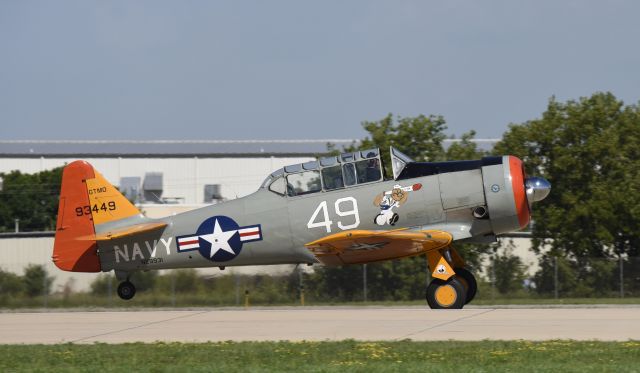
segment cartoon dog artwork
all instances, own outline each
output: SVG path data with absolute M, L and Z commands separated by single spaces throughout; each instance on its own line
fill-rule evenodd
M 386 224 L 393 226 L 399 220 L 399 215 L 393 211 L 393 208 L 402 206 L 407 201 L 409 192 L 420 190 L 423 184 L 417 183 L 412 185 L 404 187 L 400 185 L 394 185 L 393 189 L 389 191 L 386 191 L 376 196 L 374 200 L 374 205 L 380 207 L 381 211 L 374 219 L 374 222 L 378 225 L 382 226 Z

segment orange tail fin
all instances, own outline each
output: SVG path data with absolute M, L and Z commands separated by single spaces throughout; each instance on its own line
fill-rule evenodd
M 99 272 L 101 268 L 97 252 L 95 225 L 125 218 L 140 214 L 139 210 L 132 204 L 98 172 L 88 163 L 84 161 L 75 161 L 66 166 L 63 172 L 54 246 L 52 258 L 57 267 L 65 271 L 84 272 Z

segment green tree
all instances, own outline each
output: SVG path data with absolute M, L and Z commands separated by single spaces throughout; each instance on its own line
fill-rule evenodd
M 325 301 L 353 301 L 362 299 L 362 267 L 358 265 L 350 265 L 352 266 L 330 267 L 318 266 L 315 271 L 307 280 L 306 285 L 308 293 L 312 295 L 314 299 Z
M 363 121 L 362 126 L 370 134 L 360 141 L 356 141 L 340 151 L 349 152 L 374 148 L 380 148 L 382 158 L 385 162 L 385 171 L 387 175 L 391 175 L 391 170 L 389 148 L 393 146 L 417 161 L 438 161 L 472 159 L 478 159 L 485 155 L 484 151 L 478 149 L 477 144 L 473 142 L 476 132 L 472 130 L 462 135 L 459 141 L 454 142 L 445 150 L 444 141 L 447 137 L 444 132 L 447 128 L 445 120 L 442 116 L 430 115 L 419 115 L 415 117 L 394 117 L 391 113 L 377 121 Z M 328 144 L 328 150 L 339 153 L 334 144 Z M 456 140 L 454 135 L 448 139 Z
M 137 291 L 143 291 L 155 289 L 154 288 L 156 284 L 156 280 L 158 277 L 158 271 L 152 270 L 146 271 L 137 271 L 132 273 L 130 280 L 135 286 Z
M 458 141 L 452 143 L 446 150 L 445 160 L 468 160 L 479 159 L 486 155 L 485 151 L 478 148 L 477 144 L 473 140 L 476 134 L 474 130 L 464 133 Z M 451 140 L 457 140 L 452 135 Z
M 557 280 L 558 295 L 561 297 L 576 297 L 609 296 L 615 295 L 619 285 L 617 278 L 618 275 L 616 261 L 605 259 L 590 259 L 586 268 L 582 268 L 579 261 L 569 259 L 562 256 L 556 257 L 546 252 L 540 259 L 540 268 L 534 276 L 537 292 L 548 296 L 554 294 Z
M 176 269 L 156 278 L 154 285 L 154 289 L 158 291 L 170 292 L 172 287 L 174 285 L 176 293 L 182 294 L 199 292 L 202 288 L 202 279 L 195 269 L 189 268 L 191 269 Z
M 589 293 L 589 289 L 580 281 L 577 275 L 576 262 L 569 260 L 564 257 L 558 257 L 544 253 L 540 260 L 540 268 L 534 276 L 534 280 L 537 292 L 543 295 L 549 295 L 554 294 L 557 285 L 557 289 L 559 297 L 574 296 L 577 294 L 584 296 L 585 293 Z
M 44 266 L 40 265 L 30 264 L 25 269 L 25 273 L 23 277 L 25 292 L 30 297 L 50 294 L 51 287 L 54 280 L 54 276 L 49 276 Z
M 402 117 L 398 116 L 395 120 L 391 113 L 379 121 L 366 121 L 362 123 L 363 128 L 370 134 L 360 142 L 358 148 L 361 150 L 380 146 L 384 159 L 389 159 L 389 146 L 399 147 L 406 154 L 417 160 L 436 160 L 441 159 L 444 155 L 442 143 L 446 137 L 443 131 L 447 128 L 443 117 L 431 115 L 430 116 L 420 115 L 416 117 Z
M 498 291 L 502 294 L 510 294 L 523 289 L 523 282 L 526 277 L 524 265 L 519 257 L 513 254 L 514 247 L 512 242 L 509 242 L 501 253 L 496 253 L 493 258 L 492 262 L 493 268 L 492 272 L 495 276 L 495 285 Z
M 640 255 L 640 112 L 638 105 L 626 105 L 610 93 L 596 93 L 591 96 L 561 103 L 552 97 L 541 118 L 518 124 L 513 124 L 495 148 L 495 152 L 513 154 L 523 159 L 528 174 L 543 176 L 551 182 L 553 189 L 544 203 L 536 204 L 533 216 L 534 249 L 540 251 L 546 246 L 552 251 L 543 258 L 543 267 L 536 280 L 540 291 L 548 291 L 551 280 L 548 259 L 556 256 L 566 276 L 561 286 L 575 286 L 575 292 L 585 297 L 590 290 L 600 294 L 606 293 L 615 280 L 611 279 L 610 263 L 603 260 L 625 254 L 632 258 Z M 569 293 L 570 289 L 561 289 L 562 292 Z M 594 275 L 601 279 L 595 282 Z
M 367 264 L 368 276 L 368 299 L 373 300 L 395 300 L 393 301 L 422 299 L 424 298 L 427 281 L 427 266 L 426 259 L 424 255 L 413 257 L 400 259 L 384 262 Z
M 0 268 L 0 297 L 5 296 L 14 296 L 20 294 L 24 291 L 24 284 L 21 277 L 13 273 L 5 271 Z
M 118 284 L 115 277 L 112 273 L 104 273 L 106 274 L 101 274 L 95 277 L 95 279 L 91 282 L 90 286 L 91 292 L 94 295 L 104 296 L 108 294 L 109 286 L 109 282 L 111 285 L 111 291 L 115 292 Z
M 55 228 L 62 171 L 62 167 L 33 174 L 24 174 L 18 171 L 13 171 L 9 173 L 0 173 L 0 177 L 3 181 L 3 186 L 0 192 L 0 231 L 12 231 L 14 227 L 14 219 L 20 219 L 20 228 L 25 231 L 42 230 L 51 230 Z
M 427 272 L 426 267 L 426 260 L 424 256 L 367 264 L 366 272 L 367 280 L 367 299 L 371 301 L 392 300 L 409 300 L 423 298 L 425 289 Z M 316 300 L 335 301 L 362 301 L 364 297 L 364 265 L 349 265 L 340 267 L 318 267 L 314 273 L 307 282 L 307 287 Z
M 539 250 L 547 243 L 556 255 L 570 254 L 579 262 L 578 268 L 587 268 L 588 258 L 605 258 L 617 253 L 626 253 L 633 257 L 640 254 L 640 126 L 640 111 L 637 105 L 626 105 L 609 93 L 597 93 L 592 96 L 562 103 L 552 98 L 541 118 L 518 124 L 513 124 L 495 148 L 495 152 L 513 154 L 523 159 L 528 174 L 543 176 L 551 182 L 553 189 L 550 195 L 544 202 L 535 206 L 533 232 L 536 237 L 545 237 L 550 239 L 536 238 L 533 246 Z M 585 272 L 577 276 L 583 280 Z

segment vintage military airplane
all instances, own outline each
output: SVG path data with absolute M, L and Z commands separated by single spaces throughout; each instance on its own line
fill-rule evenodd
M 114 271 L 119 281 L 118 294 L 122 299 L 132 299 L 136 290 L 129 277 L 135 272 L 156 269 L 280 264 L 321 263 L 327 265 L 359 264 L 425 254 L 432 279 L 426 290 L 427 303 L 433 308 L 461 308 L 474 298 L 477 288 L 475 279 L 451 243 L 458 242 L 486 242 L 494 240 L 497 235 L 522 229 L 529 223 L 532 203 L 544 199 L 550 191 L 550 184 L 542 178 L 526 178 L 521 160 L 513 156 L 486 157 L 481 160 L 441 162 L 417 162 L 391 147 L 393 177 L 386 178 L 378 149 L 343 154 L 279 169 L 267 177 L 257 192 L 242 198 L 159 219 L 148 219 L 86 161 L 76 161 L 64 167 L 52 261 L 62 270 L 81 272 Z

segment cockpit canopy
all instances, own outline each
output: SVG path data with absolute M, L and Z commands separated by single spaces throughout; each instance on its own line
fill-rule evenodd
M 265 188 L 277 194 L 291 197 L 324 191 L 330 191 L 383 180 L 383 172 L 379 149 L 370 149 L 349 153 L 344 153 L 338 156 L 325 157 L 318 160 L 295 165 L 287 166 L 272 173 L 263 183 L 261 188 Z
M 405 154 L 401 152 L 393 147 L 390 147 L 390 150 L 392 166 L 393 176 L 396 181 L 397 179 L 407 164 L 414 163 L 414 160 Z

